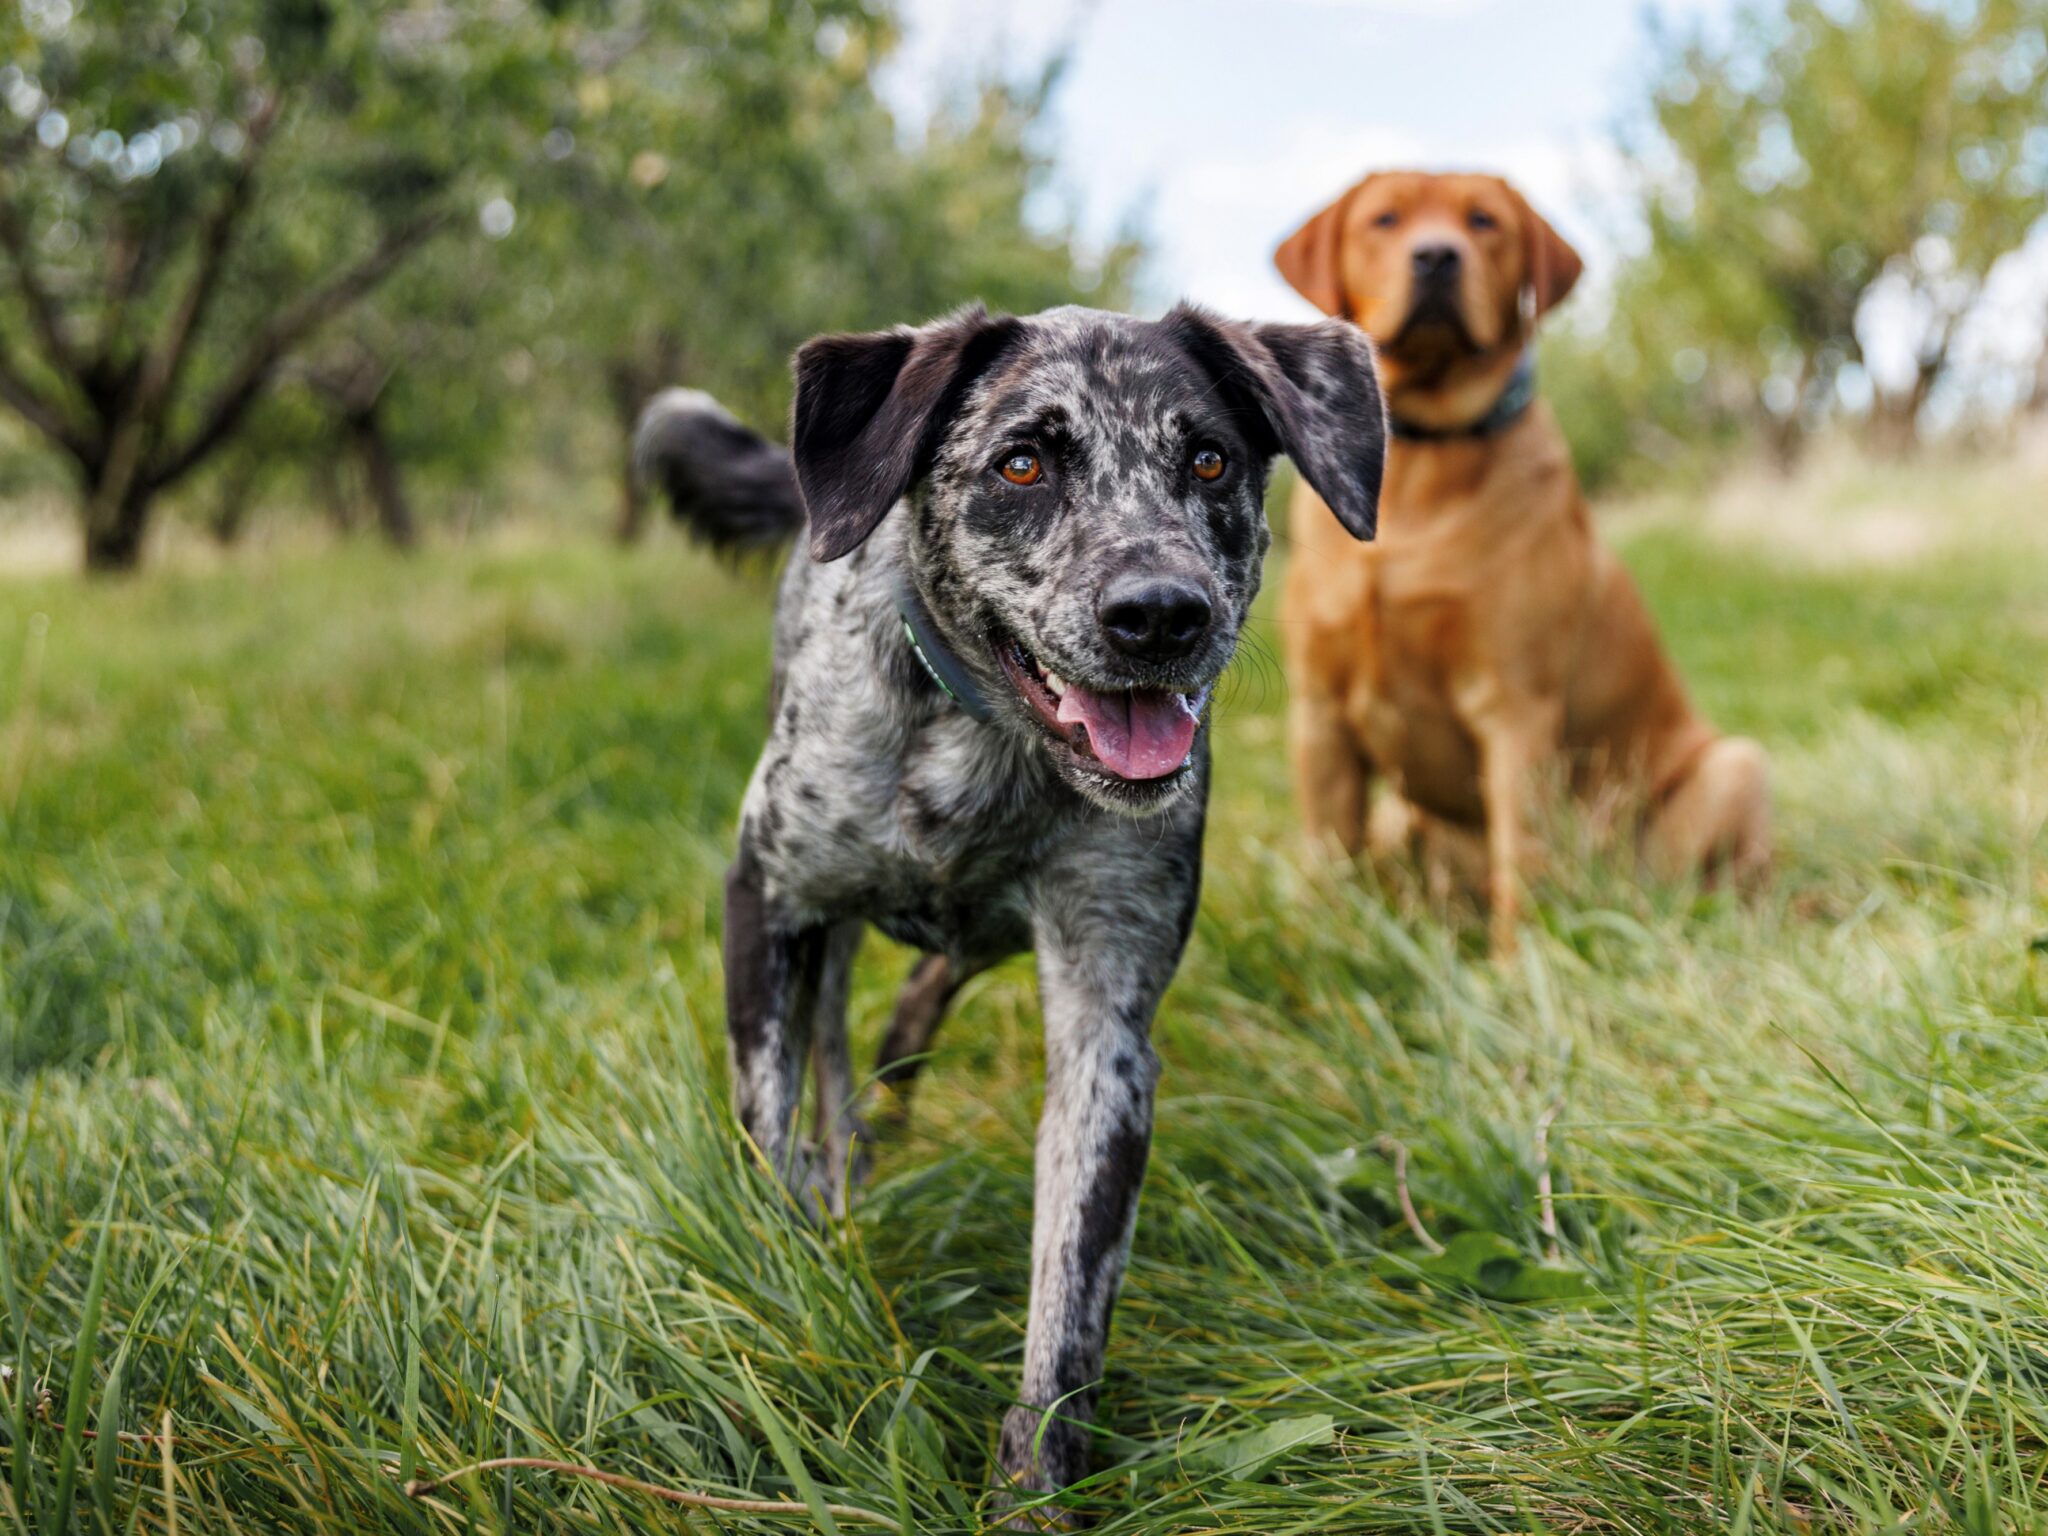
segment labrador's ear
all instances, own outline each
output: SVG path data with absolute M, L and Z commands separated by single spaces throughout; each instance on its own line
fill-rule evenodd
M 1525 287 L 1530 297 L 1531 320 L 1546 313 L 1565 298 L 1574 287 L 1583 270 L 1583 259 L 1528 202 L 1515 188 L 1502 183 L 1517 205 L 1520 213 L 1524 248 Z
M 1374 537 L 1385 455 L 1386 415 L 1371 343 L 1362 330 L 1346 321 L 1330 320 L 1307 324 L 1246 324 L 1221 320 L 1189 305 L 1180 305 L 1162 320 L 1215 379 L 1224 395 L 1243 414 L 1261 451 L 1285 453 L 1350 534 L 1363 541 Z
M 1019 334 L 1021 322 L 1009 317 L 992 318 L 977 304 L 922 327 L 816 337 L 797 352 L 792 444 L 796 477 L 808 515 L 810 556 L 821 563 L 839 559 L 858 547 L 929 466 L 940 435 L 972 383 Z
M 1348 316 L 1350 307 L 1342 280 L 1342 241 L 1344 224 L 1353 198 L 1373 179 L 1369 177 L 1355 184 L 1305 222 L 1278 247 L 1273 257 L 1276 268 L 1288 283 L 1327 315 Z

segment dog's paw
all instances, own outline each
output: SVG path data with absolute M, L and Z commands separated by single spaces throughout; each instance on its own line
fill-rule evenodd
M 869 1084 L 859 1101 L 858 1114 L 869 1135 L 878 1140 L 889 1142 L 899 1142 L 907 1135 L 910 1123 L 910 1095 L 908 1083 L 900 1086 L 882 1082 Z
M 1081 1525 L 1072 1513 L 1054 1506 L 1039 1506 L 1015 1511 L 994 1528 L 1002 1531 L 1049 1532 L 1069 1532 L 1081 1529 Z
M 821 1227 L 845 1218 L 858 1191 L 868 1183 L 872 1162 L 867 1151 L 867 1133 L 864 1128 L 821 1147 L 808 1147 L 787 1181 L 790 1193 L 812 1225 Z
M 1046 1532 L 1078 1530 L 1086 1523 L 1073 1509 L 1058 1502 L 1036 1503 L 1039 1497 L 1069 1487 L 1087 1473 L 1087 1434 L 1080 1424 L 1023 1404 L 1011 1408 L 1004 1421 L 998 1451 L 996 1476 L 999 1506 L 1010 1511 L 999 1529 Z

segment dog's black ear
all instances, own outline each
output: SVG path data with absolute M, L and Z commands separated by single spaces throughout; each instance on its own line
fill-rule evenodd
M 1349 533 L 1362 541 L 1374 537 L 1385 456 L 1386 416 L 1370 341 L 1357 326 L 1337 319 L 1309 324 L 1245 324 L 1223 320 L 1182 304 L 1162 320 L 1217 380 L 1224 393 L 1248 418 L 1260 445 L 1266 452 L 1284 452 Z
M 1017 336 L 1021 323 L 1010 317 L 991 318 L 976 304 L 923 327 L 815 338 L 797 352 L 792 440 L 796 477 L 808 515 L 810 556 L 821 563 L 836 560 L 856 549 L 929 467 L 940 436 L 971 384 Z

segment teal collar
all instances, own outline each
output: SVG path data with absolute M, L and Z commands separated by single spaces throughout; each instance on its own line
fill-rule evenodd
M 1389 430 L 1395 438 L 1410 441 L 1444 441 L 1468 438 L 1483 438 L 1496 435 L 1511 426 L 1525 414 L 1535 400 L 1537 391 L 1533 349 L 1522 354 L 1502 394 L 1489 411 L 1473 422 L 1453 428 L 1433 428 L 1410 422 L 1390 413 Z
M 906 581 L 899 594 L 897 607 L 911 651 L 931 680 L 971 718 L 985 722 L 993 718 L 990 705 L 960 659 L 940 638 L 929 611 L 913 587 Z

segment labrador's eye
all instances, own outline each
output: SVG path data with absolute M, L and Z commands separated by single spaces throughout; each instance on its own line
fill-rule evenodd
M 1386 210 L 1377 215 L 1372 221 L 1375 226 L 1382 229 L 1391 229 L 1399 223 L 1399 213 L 1394 210 Z
M 1468 215 L 1468 226 L 1475 231 L 1487 231 L 1497 227 L 1498 221 L 1493 215 L 1482 209 L 1475 208 Z
M 1018 486 L 1029 486 L 1039 482 L 1043 473 L 1042 464 L 1035 454 L 1020 452 L 1008 457 L 1000 466 L 1000 473 L 1006 481 Z
M 1221 452 L 1211 447 L 1203 447 L 1195 453 L 1191 462 L 1192 469 L 1197 478 L 1206 482 L 1212 482 L 1221 477 L 1226 467 L 1226 461 Z

